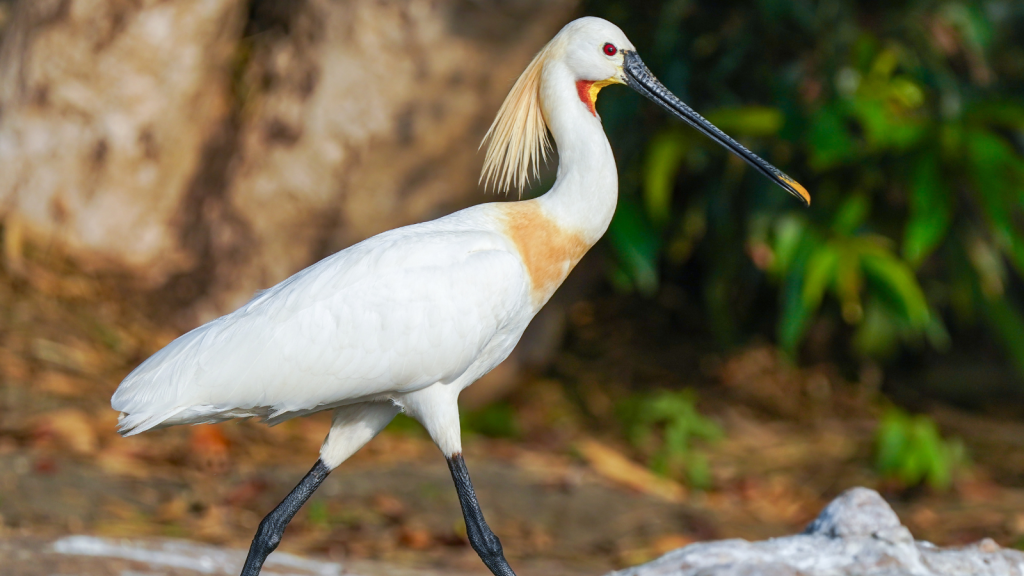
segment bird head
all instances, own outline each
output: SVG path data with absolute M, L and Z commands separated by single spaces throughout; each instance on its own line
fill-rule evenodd
M 488 182 L 495 181 L 500 188 L 525 187 L 531 168 L 535 174 L 548 146 L 547 130 L 540 103 L 542 71 L 546 61 L 557 61 L 568 69 L 576 79 L 576 88 L 580 99 L 596 118 L 596 97 L 601 88 L 614 84 L 625 84 L 712 139 L 743 160 L 808 206 L 811 198 L 804 187 L 721 131 L 674 95 L 650 72 L 627 37 L 616 25 L 597 17 L 585 17 L 570 22 L 540 51 L 510 91 L 485 139 L 491 140 L 481 180 Z
M 625 84 L 624 53 L 637 51 L 634 46 L 617 26 L 605 20 L 594 17 L 584 17 L 567 24 L 549 44 L 549 50 L 561 60 L 574 74 L 579 81 L 599 82 L 606 84 Z

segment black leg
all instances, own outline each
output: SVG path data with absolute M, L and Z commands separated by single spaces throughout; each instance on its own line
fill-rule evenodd
M 262 520 L 252 542 L 251 546 L 240 576 L 258 576 L 264 562 L 269 554 L 277 548 L 286 527 L 300 508 L 309 498 L 331 471 L 319 458 L 315 465 L 281 503 Z
M 516 576 L 504 557 L 502 547 L 498 538 L 489 528 L 483 516 L 463 458 L 461 454 L 456 454 L 447 460 L 459 497 L 465 520 L 469 542 L 485 564 L 495 576 Z

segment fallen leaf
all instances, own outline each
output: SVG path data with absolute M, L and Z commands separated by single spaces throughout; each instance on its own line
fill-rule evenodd
M 667 534 L 657 538 L 650 546 L 651 550 L 657 555 L 662 555 L 673 550 L 684 547 L 696 541 L 694 538 L 683 534 Z
M 55 460 L 51 457 L 46 456 L 40 458 L 35 461 L 32 468 L 34 473 L 46 475 L 55 474 L 58 470 L 58 466 Z
M 792 478 L 782 475 L 776 475 L 767 479 L 759 478 L 749 478 L 744 482 L 743 495 L 747 502 L 747 509 L 757 518 L 766 523 L 777 522 L 792 524 L 809 521 L 823 505 L 810 491 L 795 484 Z
M 1007 522 L 1009 531 L 1016 536 L 1024 535 L 1024 513 L 1016 513 Z
M 41 391 L 65 397 L 70 397 L 82 395 L 88 389 L 88 382 L 80 378 L 75 377 L 59 371 L 46 371 L 35 378 L 35 388 Z
M 398 499 L 390 494 L 378 493 L 373 496 L 372 504 L 375 511 L 384 516 L 392 520 L 397 520 L 406 514 L 406 509 L 403 503 Z
M 240 483 L 231 489 L 225 497 L 225 503 L 232 506 L 244 506 L 252 502 L 260 495 L 267 490 L 268 486 L 267 482 L 261 479 L 251 479 Z
M 174 522 L 179 521 L 186 517 L 189 509 L 189 504 L 187 500 L 180 496 L 174 498 L 163 503 L 158 507 L 155 515 L 155 519 L 162 522 Z
M 34 436 L 41 439 L 53 438 L 62 445 L 81 455 L 90 455 L 97 452 L 99 445 L 92 421 L 87 414 L 77 408 L 65 408 L 41 415 L 36 419 L 34 429 Z
M 615 450 L 592 439 L 587 439 L 577 443 L 577 449 L 596 473 L 613 482 L 650 495 L 675 503 L 682 502 L 686 496 L 686 489 L 680 484 L 672 480 L 659 476 Z
M 432 546 L 434 542 L 433 537 L 429 530 L 421 526 L 415 525 L 403 525 L 400 530 L 399 541 L 405 546 L 413 550 L 424 550 Z
M 104 364 L 103 356 L 90 346 L 81 342 L 64 343 L 36 337 L 31 343 L 32 355 L 36 358 L 63 368 L 85 374 L 94 374 L 100 372 Z
M 955 489 L 964 500 L 965 502 L 976 504 L 997 501 L 1002 495 L 1002 491 L 1001 487 L 981 473 L 975 472 L 975 473 L 955 483 Z
M 30 376 L 30 368 L 28 363 L 16 352 L 7 348 L 0 348 L 0 374 L 3 374 L 5 380 L 10 381 L 19 381 L 23 382 L 28 380 Z M 5 343 L 10 346 L 9 342 Z
M 910 519 L 917 527 L 927 530 L 936 526 L 941 521 L 937 513 L 929 507 L 925 506 L 921 506 L 910 513 Z
M 96 457 L 96 461 L 102 471 L 107 474 L 143 478 L 147 477 L 150 473 L 150 466 L 139 457 L 146 453 L 146 448 L 142 440 L 136 437 L 120 438 L 108 444 Z
M 220 426 L 214 425 L 198 425 L 191 428 L 190 447 L 190 458 L 196 466 L 203 470 L 216 473 L 223 473 L 229 469 L 229 444 Z
M 231 531 L 227 523 L 228 513 L 227 508 L 220 506 L 208 506 L 201 517 L 195 524 L 195 532 L 198 537 L 213 542 L 225 542 L 231 536 Z

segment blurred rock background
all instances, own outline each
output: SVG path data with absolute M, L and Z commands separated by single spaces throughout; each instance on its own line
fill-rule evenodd
M 5 3 L 4 48 L 0 63 L 0 146 L 4 161 L 0 190 L 6 220 L 14 220 L 22 242 L 61 249 L 86 271 L 114 276 L 149 294 L 154 305 L 180 317 L 180 328 L 227 312 L 245 302 L 251 294 L 344 247 L 383 230 L 449 213 L 479 199 L 476 177 L 481 161 L 476 148 L 509 86 L 535 52 L 567 19 L 574 5 L 567 2 L 358 2 L 302 1 L 90 2 L 60 1 Z

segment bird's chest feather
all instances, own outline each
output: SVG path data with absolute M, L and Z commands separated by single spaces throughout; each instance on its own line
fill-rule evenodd
M 536 202 L 515 202 L 501 205 L 506 235 L 515 246 L 529 275 L 531 300 L 537 310 L 544 305 L 591 246 L 580 234 L 562 227 L 543 212 Z

